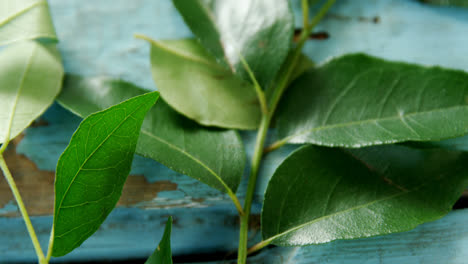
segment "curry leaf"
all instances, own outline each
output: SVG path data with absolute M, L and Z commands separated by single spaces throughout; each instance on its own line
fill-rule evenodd
M 21 40 L 42 38 L 57 39 L 46 0 L 18 0 L 8 1 L 2 0 L 0 3 L 0 46 Z
M 468 133 L 468 74 L 462 71 L 448 70 L 437 67 L 424 67 L 402 63 L 390 62 L 360 54 L 354 54 L 335 59 L 316 69 L 307 72 L 293 84 L 282 100 L 277 122 L 281 142 L 300 143 L 310 143 L 329 146 L 357 147 L 407 141 L 429 141 L 460 136 Z
M 58 52 L 54 45 L 48 45 L 42 44 L 32 41 L 28 41 L 9 46 L 0 52 L 0 96 L 1 100 L 0 107 L 0 144 L 16 136 L 20 133 L 27 127 L 49 107 L 60 90 L 63 76 L 63 69 Z
M 69 145 L 59 159 L 56 171 L 54 220 L 52 233 L 53 241 L 52 256 L 62 256 L 70 252 L 77 247 L 96 231 L 115 206 L 122 193 L 123 186 L 130 171 L 131 166 L 142 122 L 147 112 L 154 104 L 160 95 L 156 92 L 146 94 L 136 97 L 100 112 L 91 115 L 84 119 L 72 137 Z
M 260 109 L 254 87 L 250 83 L 240 79 L 216 63 L 215 59 L 205 51 L 196 40 L 187 39 L 183 40 L 159 41 L 151 41 L 151 60 L 153 77 L 164 100 L 177 111 L 203 125 L 244 129 L 255 129 L 258 125 L 261 115 Z
M 295 67 L 286 85 L 286 87 L 287 87 L 298 78 L 303 74 L 313 67 L 314 67 L 314 63 L 305 55 L 301 54 Z M 289 64 L 288 66 L 286 62 L 280 70 L 274 81 L 273 80 L 272 85 L 274 85 L 281 81 L 284 73 L 285 75 L 288 70 Z M 265 90 L 265 95 L 268 100 L 270 100 L 273 95 L 274 89 L 269 89 Z M 294 56 L 293 52 L 290 52 L 289 56 Z
M 184 117 L 173 110 L 160 98 L 157 105 L 149 111 L 143 123 L 139 140 L 137 146 L 136 153 L 155 160 L 176 171 L 187 175 L 203 182 L 221 191 L 229 193 L 235 192 L 241 180 L 246 160 L 242 142 L 237 132 L 214 129 L 207 129 Z M 144 94 L 146 90 L 126 82 L 103 77 L 83 78 L 76 76 L 67 76 L 62 92 L 58 98 L 59 103 L 79 116 L 84 117 L 93 112 L 101 110 L 137 95 Z
M 157 248 L 147 261 L 146 260 L 145 264 L 172 264 L 173 262 L 172 260 L 171 243 L 170 239 L 172 226 L 172 217 L 169 217 L 168 221 L 167 221 L 163 236 Z
M 248 79 L 248 75 L 243 68 L 241 61 L 241 55 L 247 61 L 259 82 L 264 86 L 274 78 L 287 55 L 290 47 L 294 29 L 294 20 L 292 10 L 287 0 L 225 0 L 221 1 L 207 0 L 172 0 L 176 7 L 192 31 L 200 40 L 203 46 L 214 55 L 219 62 L 223 63 L 234 72 Z
M 264 238 L 278 245 L 303 245 L 323 243 L 339 239 L 352 239 L 380 235 L 409 230 L 424 222 L 436 220 L 450 211 L 452 206 L 468 184 L 468 153 L 433 150 L 418 150 L 402 146 L 392 145 L 351 150 L 347 154 L 343 150 L 318 147 L 308 145 L 291 154 L 278 168 L 267 187 L 262 215 L 262 230 Z

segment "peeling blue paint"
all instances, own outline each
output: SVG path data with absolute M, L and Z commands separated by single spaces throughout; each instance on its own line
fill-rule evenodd
M 19 209 L 18 208 L 15 201 L 10 201 L 2 208 L 0 208 L 0 218 L 3 215 L 8 215 L 12 214 L 17 213 Z
M 227 196 L 188 177 L 172 171 L 154 161 L 136 156 L 132 171 L 133 175 L 144 175 L 149 182 L 168 180 L 178 184 L 178 190 L 161 192 L 153 201 L 138 204 L 133 208 L 117 208 L 108 218 L 102 228 L 76 251 L 59 261 L 141 257 L 149 256 L 162 233 L 162 226 L 169 215 L 174 215 L 173 248 L 175 254 L 185 254 L 234 250 L 237 245 L 238 230 L 236 213 Z M 389 59 L 468 70 L 467 44 L 468 38 L 468 9 L 444 8 L 425 5 L 415 0 L 340 0 L 316 30 L 327 31 L 331 37 L 325 40 L 312 40 L 307 43 L 304 52 L 319 64 L 331 57 L 351 52 L 363 52 Z M 60 41 L 59 46 L 67 72 L 89 76 L 108 75 L 130 81 L 149 89 L 157 89 L 151 78 L 148 43 L 133 38 L 133 33 L 142 33 L 157 39 L 190 37 L 191 34 L 169 0 L 98 0 L 49 0 L 50 5 Z M 443 219 L 423 225 L 410 232 L 363 240 L 342 241 L 299 249 L 291 248 L 273 249 L 252 258 L 252 263 L 370 263 L 465 263 L 468 258 L 468 229 L 465 223 L 468 218 L 468 210 L 454 211 Z M 58 158 L 81 120 L 58 106 L 54 105 L 42 117 L 49 125 L 27 129 L 25 137 L 17 147 L 17 152 L 26 155 L 42 170 L 54 171 Z M 21 218 L 0 218 L 0 263 L 19 261 L 35 261 L 34 253 Z M 296 146 L 288 146 L 266 156 L 259 178 L 256 200 L 253 211 L 258 214 L 261 209 L 260 201 L 269 178 L 280 163 Z M 42 244 L 46 246 L 52 217 L 33 217 Z M 255 133 L 243 132 L 242 137 L 245 142 L 247 155 L 250 161 Z M 17 209 L 12 202 L 0 210 L 0 215 Z M 241 199 L 245 195 L 245 179 L 238 192 Z M 293 0 L 293 4 L 297 13 L 299 1 Z M 301 18 L 297 15 L 296 24 L 301 24 Z M 159 208 L 152 210 L 142 210 L 138 208 Z

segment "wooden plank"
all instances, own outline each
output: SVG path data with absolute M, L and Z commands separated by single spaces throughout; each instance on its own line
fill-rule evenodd
M 175 255 L 214 253 L 222 254 L 236 248 L 237 238 L 237 219 L 235 210 L 227 210 L 224 205 L 207 208 L 184 208 L 149 210 L 119 208 L 113 212 L 100 230 L 80 247 L 69 255 L 55 261 L 62 262 L 73 260 L 119 259 L 142 258 L 150 254 L 162 235 L 163 227 L 168 215 L 175 215 L 174 228 L 172 238 Z M 340 263 L 361 264 L 401 263 L 406 264 L 422 263 L 433 264 L 447 263 L 454 264 L 465 264 L 468 257 L 468 227 L 465 222 L 468 217 L 468 210 L 455 210 L 442 219 L 422 225 L 411 231 L 381 237 L 337 242 L 300 248 L 280 248 L 268 249 L 250 259 L 249 263 L 258 264 L 262 263 L 275 264 L 293 263 L 298 264 L 323 263 L 330 264 Z M 0 237 L 0 263 L 25 261 L 34 262 L 35 256 L 20 218 L 0 218 L 2 233 Z M 49 229 L 52 219 L 48 217 L 33 217 L 33 223 L 37 228 L 41 243 L 47 243 Z M 208 263 L 215 264 L 235 263 L 226 260 Z
M 169 214 L 174 215 L 176 222 L 174 230 L 174 252 L 178 255 L 208 252 L 227 252 L 235 249 L 237 242 L 237 218 L 233 207 L 227 197 L 186 176 L 178 174 L 151 160 L 137 157 L 119 208 L 113 212 L 100 230 L 78 250 L 60 261 L 139 257 L 147 256 L 154 248 L 162 233 L 162 225 Z M 467 9 L 441 8 L 424 5 L 414 0 L 340 0 L 317 29 L 318 34 L 306 45 L 306 53 L 317 62 L 322 62 L 331 57 L 350 52 L 365 52 L 385 58 L 468 70 L 468 57 L 459 55 L 467 52 L 468 34 L 468 13 Z M 158 39 L 187 37 L 191 34 L 169 0 L 98 0 L 49 0 L 60 41 L 59 45 L 67 72 L 91 76 L 104 74 L 131 81 L 146 88 L 155 89 L 150 73 L 149 60 L 149 49 L 146 43 L 132 37 L 133 33 L 143 33 Z M 366 240 L 344 241 L 300 249 L 272 249 L 253 258 L 252 263 L 299 263 L 386 263 L 462 263 L 467 257 L 467 229 L 463 224 L 468 218 L 468 211 L 454 211 L 442 220 L 426 224 L 410 232 Z M 34 219 L 42 243 L 46 246 L 51 222 L 53 172 L 59 156 L 80 120 L 56 105 L 45 114 L 37 125 L 27 130 L 24 138 L 18 139 L 8 151 L 7 158 Z M 22 222 L 3 179 L 0 179 L 0 263 L 34 260 L 34 254 Z M 260 174 L 254 209 L 253 238 L 258 238 L 258 217 L 261 199 L 269 178 L 277 166 L 295 147 L 291 146 L 268 155 Z M 250 159 L 255 133 L 242 133 Z M 245 181 L 238 191 L 240 198 L 245 194 Z M 300 1 L 293 1 L 296 12 Z M 297 16 L 297 24 L 302 20 Z

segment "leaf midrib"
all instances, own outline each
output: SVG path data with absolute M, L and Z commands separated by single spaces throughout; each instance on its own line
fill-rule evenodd
M 209 166 L 199 159 L 177 146 L 155 135 L 149 130 L 142 128 L 141 133 L 164 144 L 173 149 L 180 152 L 181 153 L 198 164 L 209 173 L 214 176 L 216 180 L 220 182 L 221 184 L 226 190 L 228 194 L 233 194 L 233 190 L 222 180 L 221 176 L 220 176 L 215 172 Z M 61 105 L 79 116 L 83 116 L 82 113 L 75 111 L 71 108 L 70 108 L 64 105 L 66 104 L 61 103 Z
M 147 40 L 151 42 L 154 46 L 167 52 L 171 54 L 188 60 L 208 66 L 213 69 L 218 70 L 220 70 L 231 74 L 233 73 L 220 66 L 216 63 L 208 60 L 206 60 L 200 57 L 191 55 L 180 51 L 181 50 L 171 48 L 159 41 L 154 40 L 148 38 Z
M 359 125 L 376 122 L 385 121 L 400 120 L 401 118 L 405 118 L 419 115 L 430 114 L 430 113 L 446 111 L 455 109 L 460 108 L 467 108 L 467 105 L 456 105 L 458 106 L 453 106 L 445 108 L 432 109 L 428 111 L 416 112 L 410 113 L 403 115 L 394 116 L 382 118 L 378 118 L 361 120 L 335 124 L 329 125 L 321 126 L 314 128 L 303 130 L 298 133 L 286 137 L 280 140 L 282 142 L 286 142 L 291 140 L 296 137 L 301 136 L 306 134 L 328 129 L 338 128 L 350 126 Z
M 83 167 L 96 152 L 97 150 L 101 148 L 104 143 L 113 135 L 116 130 L 120 128 L 123 123 L 127 121 L 134 113 L 144 106 L 144 104 L 142 104 L 139 106 L 123 120 L 119 123 L 117 127 L 112 130 L 109 134 L 93 151 L 85 160 L 80 167 L 70 183 L 67 188 L 63 195 L 63 196 L 55 214 L 55 218 L 56 217 L 58 216 L 63 203 L 67 195 L 69 190 L 73 184 L 76 178 L 80 173 L 81 172 Z M 90 116 L 96 116 L 94 115 L 98 114 L 103 112 L 99 112 L 92 115 Z M 106 111 L 108 110 L 103 110 Z
M 189 153 L 175 145 L 157 136 L 146 130 L 142 129 L 141 132 L 146 135 L 152 138 L 161 142 L 162 143 L 175 150 L 178 151 L 192 160 L 206 170 L 218 180 L 226 190 L 228 193 L 232 193 L 232 191 L 230 187 L 224 182 L 220 176 L 216 173 L 207 165 Z
M 16 13 L 13 13 L 11 16 L 7 17 L 4 21 L 0 21 L 0 27 L 1 27 L 7 24 L 12 21 L 16 18 L 22 15 L 36 7 L 42 5 L 47 5 L 47 1 L 46 0 L 42 0 L 34 3 L 29 6 L 28 6 Z
M 33 58 L 36 54 L 37 46 L 34 46 L 28 59 L 27 63 L 20 81 L 19 88 L 18 88 L 11 112 L 9 122 L 5 136 L 4 140 L 3 140 L 5 145 L 7 145 L 10 140 L 12 127 L 13 127 L 13 121 L 15 117 L 18 104 L 20 96 L 23 90 L 24 84 L 24 82 L 32 64 Z

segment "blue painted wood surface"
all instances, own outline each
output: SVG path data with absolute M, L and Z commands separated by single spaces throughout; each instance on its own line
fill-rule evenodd
M 148 182 L 169 181 L 177 184 L 177 190 L 159 192 L 155 198 L 116 209 L 97 233 L 73 253 L 56 261 L 143 257 L 152 252 L 162 234 L 164 223 L 168 215 L 174 215 L 173 248 L 174 254 L 181 255 L 197 253 L 224 252 L 235 250 L 238 236 L 236 212 L 227 197 L 186 176 L 178 174 L 151 160 L 137 157 L 134 163 L 132 174 L 145 176 Z M 320 63 L 331 57 L 351 52 L 364 52 L 389 59 L 468 70 L 468 23 L 468 9 L 427 6 L 413 0 L 338 0 L 331 12 L 319 26 L 316 31 L 327 31 L 331 37 L 326 40 L 310 40 L 304 50 L 314 60 Z M 90 76 L 107 75 L 127 80 L 150 89 L 156 89 L 150 75 L 149 48 L 145 42 L 133 38 L 133 33 L 143 33 L 157 39 L 187 37 L 191 34 L 169 0 L 49 0 L 54 20 L 60 40 L 59 46 L 67 72 Z M 464 223 L 468 220 L 468 209 L 453 212 L 441 220 L 425 224 L 410 232 L 363 240 L 343 241 L 298 249 L 294 248 L 271 249 L 252 258 L 253 263 L 468 263 L 468 229 Z M 56 162 L 80 120 L 55 104 L 42 118 L 49 125 L 30 128 L 16 150 L 35 163 L 40 170 L 54 171 Z M 14 203 L 9 203 L 0 210 L 0 263 L 19 261 L 34 261 L 35 255 L 21 219 L 17 217 L 1 217 L 17 212 Z M 267 156 L 259 178 L 254 214 L 259 214 L 261 198 L 269 178 L 276 167 L 295 147 L 289 146 Z M 46 246 L 51 222 L 51 216 L 35 216 L 33 222 L 38 231 L 42 244 Z M 251 133 L 241 133 L 250 159 L 255 135 Z M 245 192 L 245 182 L 237 192 L 241 198 Z M 297 12 L 300 1 L 292 0 Z M 253 230 L 252 237 L 259 238 L 258 230 Z M 298 15 L 297 24 L 302 20 Z

